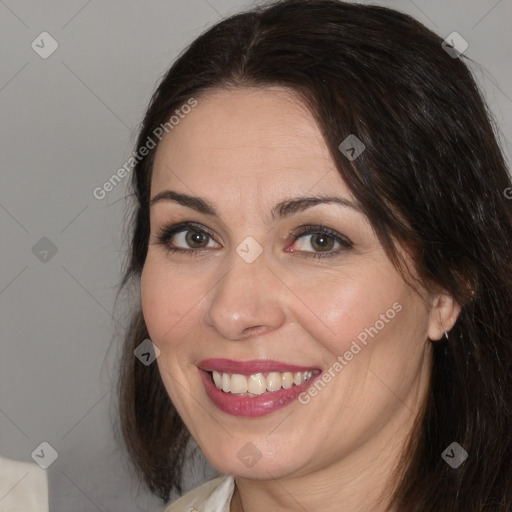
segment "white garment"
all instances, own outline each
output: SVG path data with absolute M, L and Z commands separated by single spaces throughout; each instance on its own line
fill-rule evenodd
M 231 499 L 235 488 L 234 477 L 227 475 L 221 475 L 196 487 L 162 510 L 162 512 L 229 512 Z
M 37 464 L 12 460 L 0 457 L 0 512 L 48 512 L 49 508 L 48 501 L 48 483 L 46 471 L 40 468 Z

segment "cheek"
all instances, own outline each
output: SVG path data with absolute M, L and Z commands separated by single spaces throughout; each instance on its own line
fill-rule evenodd
M 158 334 L 162 329 L 161 322 L 166 317 L 161 315 L 168 306 L 162 299 L 164 298 L 164 289 L 161 280 L 158 279 L 158 273 L 148 254 L 148 256 L 141 274 L 141 303 L 144 319 L 151 339 L 155 344 L 159 337 Z
M 144 318 L 152 341 L 162 350 L 169 343 L 177 338 L 177 334 L 183 331 L 189 320 L 193 318 L 196 310 L 195 306 L 202 295 L 200 280 L 195 280 L 191 277 L 181 277 L 172 269 L 166 268 L 166 264 L 155 257 L 148 254 L 146 262 L 141 275 L 141 302 Z
M 202 295 L 198 287 L 202 285 L 199 278 L 181 276 L 157 256 L 148 254 L 141 276 L 141 303 L 143 315 L 151 341 L 159 348 L 160 352 L 157 362 L 161 377 L 168 394 L 176 408 L 186 417 L 186 400 L 187 394 L 182 394 L 183 384 L 187 379 L 184 373 L 189 369 L 190 361 L 190 344 L 187 335 L 197 322 L 197 302 Z M 187 424 L 193 423 L 188 419 Z M 182 383 L 177 386 L 176 382 Z
M 363 340 L 368 335 L 366 329 L 373 327 L 377 323 L 377 328 L 383 328 L 381 314 L 388 320 L 396 315 L 396 311 L 392 305 L 402 301 L 404 296 L 404 286 L 392 273 L 388 272 L 388 278 L 383 278 L 384 273 L 379 273 L 378 277 L 371 272 L 362 272 L 352 275 L 347 274 L 329 275 L 317 280 L 313 283 L 305 284 L 297 281 L 294 290 L 303 303 L 301 311 L 297 311 L 295 317 L 301 319 L 302 328 L 308 331 L 312 338 L 320 342 L 329 353 L 330 357 L 340 355 L 350 348 L 353 340 Z

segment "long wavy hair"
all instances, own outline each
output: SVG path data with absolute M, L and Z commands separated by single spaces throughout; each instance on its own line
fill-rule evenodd
M 444 51 L 443 39 L 409 16 L 388 8 L 330 0 L 281 0 L 229 17 L 201 34 L 175 61 L 153 95 L 140 130 L 136 148 L 146 145 L 149 137 L 192 97 L 197 98 L 215 88 L 284 86 L 296 92 L 315 117 L 340 176 L 362 206 L 389 258 L 401 272 L 404 268 L 398 254 L 399 245 L 411 250 L 421 282 L 427 288 L 441 285 L 463 307 L 446 343 L 434 343 L 430 388 L 403 455 L 393 501 L 401 512 L 503 512 L 512 510 L 512 219 L 511 180 L 498 142 L 499 133 L 466 62 L 468 58 Z M 149 336 L 139 303 L 128 326 L 119 371 L 118 392 L 120 430 L 135 468 L 150 490 L 166 502 L 173 491 L 180 492 L 186 450 L 190 435 L 165 391 L 156 363 L 145 367 L 134 355 L 134 348 Z M 150 184 L 156 147 L 135 165 L 131 183 L 135 205 L 130 226 L 130 249 L 121 290 L 131 283 L 136 291 L 148 248 Z M 349 161 L 337 147 L 350 134 L 356 134 L 367 148 L 355 161 Z M 440 456 L 454 440 L 468 452 L 468 459 L 455 470 Z

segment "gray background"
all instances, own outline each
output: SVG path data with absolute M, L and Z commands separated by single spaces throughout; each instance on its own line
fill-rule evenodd
M 0 0 L 0 135 L 1 147 L 0 222 L 2 253 L 0 276 L 0 316 L 2 337 L 0 363 L 0 456 L 32 462 L 31 453 L 44 440 L 58 451 L 58 459 L 49 467 L 50 510 L 62 512 L 159 510 L 161 503 L 147 493 L 130 472 L 123 451 L 112 436 L 111 417 L 115 412 L 112 389 L 119 340 L 114 336 L 123 322 L 124 303 L 113 309 L 124 251 L 122 232 L 127 214 L 125 180 L 102 200 L 95 199 L 91 192 L 109 179 L 131 154 L 143 113 L 157 82 L 184 46 L 222 17 L 252 4 L 249 0 L 131 1 Z M 512 86 L 510 20 L 512 16 L 512 0 L 397 0 L 380 3 L 409 13 L 444 37 L 456 30 L 470 43 L 465 53 L 483 67 L 473 68 L 503 133 L 505 154 L 509 156 L 512 137 Z M 60 46 L 48 59 L 42 59 L 30 46 L 42 31 L 48 31 Z M 188 489 L 211 474 L 211 467 L 193 466 L 185 484 Z M 48 241 L 39 242 L 45 236 L 58 250 L 53 256 Z M 117 344 L 107 351 L 113 336 Z

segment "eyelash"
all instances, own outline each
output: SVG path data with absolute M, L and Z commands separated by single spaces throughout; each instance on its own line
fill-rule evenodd
M 291 251 L 302 257 L 324 258 L 336 256 L 340 253 L 353 247 L 352 242 L 332 229 L 321 225 L 308 225 L 297 228 L 295 231 L 290 233 L 294 242 L 304 236 L 314 234 L 323 234 L 328 235 L 333 238 L 339 243 L 341 247 L 334 251 L 328 252 L 297 251 Z M 168 252 L 198 256 L 202 249 L 186 249 L 175 247 L 169 244 L 170 241 L 174 235 L 191 230 L 206 234 L 215 241 L 214 234 L 202 225 L 190 222 L 183 222 L 172 225 L 163 228 L 157 236 L 157 243 L 166 247 Z

